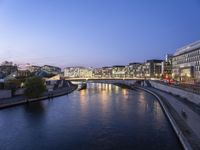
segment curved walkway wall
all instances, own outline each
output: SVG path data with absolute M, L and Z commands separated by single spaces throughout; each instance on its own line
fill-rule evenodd
M 176 88 L 170 86 L 155 82 L 156 81 L 149 81 L 151 84 L 151 86 L 157 89 L 171 93 L 175 95 L 179 95 L 180 97 L 185 98 L 189 101 L 194 103 L 198 105 L 200 105 L 200 95 L 190 92 L 180 89 Z

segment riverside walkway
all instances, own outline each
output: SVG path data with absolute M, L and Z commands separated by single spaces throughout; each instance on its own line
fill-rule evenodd
M 78 87 L 74 85 L 70 86 L 72 87 L 65 87 L 57 89 L 51 92 L 45 92 L 42 97 L 32 99 L 28 99 L 23 95 L 10 98 L 2 99 L 0 99 L 0 109 L 3 108 L 9 107 L 17 105 L 22 104 L 29 102 L 37 101 L 51 98 L 64 95 L 68 94 L 75 90 Z
M 144 88 L 147 89 L 157 94 L 162 100 L 167 109 L 175 121 L 177 125 L 181 131 L 184 137 L 186 138 L 192 149 L 197 150 L 199 150 L 200 148 L 200 110 L 199 106 L 190 103 L 185 99 L 183 99 L 174 95 L 168 93 L 164 91 L 159 90 L 149 86 Z

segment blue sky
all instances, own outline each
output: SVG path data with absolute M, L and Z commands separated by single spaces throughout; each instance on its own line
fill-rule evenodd
M 0 0 L 0 62 L 4 60 L 11 60 L 18 63 L 25 63 L 27 62 L 41 65 L 46 64 L 57 65 L 62 67 L 69 66 L 76 66 L 76 65 L 97 67 L 122 64 L 123 65 L 133 62 L 142 62 L 148 59 L 154 58 L 159 59 L 164 58 L 165 54 L 170 53 L 174 53 L 176 49 L 189 43 L 200 40 L 200 0 L 107 0 Z

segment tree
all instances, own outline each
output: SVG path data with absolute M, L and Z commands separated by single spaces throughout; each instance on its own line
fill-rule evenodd
M 19 87 L 20 89 L 21 82 L 17 79 L 13 79 L 6 81 L 4 87 L 6 89 L 11 90 L 12 96 L 14 96 L 15 92 Z
M 41 96 L 42 96 L 42 95 L 45 91 L 46 89 L 45 82 L 42 78 L 38 77 L 30 77 L 26 79 L 25 84 L 25 89 L 24 93 L 26 97 L 31 98 L 37 98 Z

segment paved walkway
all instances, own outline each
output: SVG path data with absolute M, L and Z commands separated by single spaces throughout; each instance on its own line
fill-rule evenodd
M 184 100 L 179 97 L 174 96 L 166 92 L 150 87 L 145 87 L 148 89 L 158 94 L 162 99 L 165 103 L 165 105 L 167 105 L 170 112 L 180 128 L 183 132 L 194 149 L 200 149 L 200 115 L 199 110 L 193 109 L 194 108 L 199 106 L 193 106 L 195 105 L 185 102 L 188 100 Z
M 27 100 L 25 96 L 21 95 L 22 96 L 18 96 L 10 98 L 4 99 L 0 99 L 0 108 L 2 108 L 12 106 L 19 104 L 22 104 L 27 102 Z M 71 92 L 77 88 L 74 86 L 70 87 L 66 87 L 57 89 L 52 92 L 49 93 L 53 93 L 53 97 L 60 96 Z M 49 92 L 45 92 L 42 97 L 30 100 L 28 101 L 35 101 L 39 100 L 46 99 L 48 98 Z

